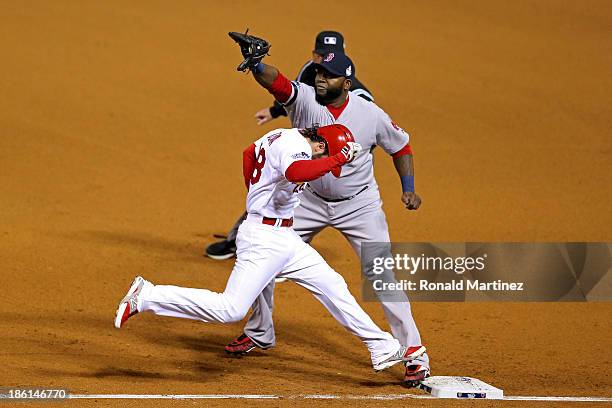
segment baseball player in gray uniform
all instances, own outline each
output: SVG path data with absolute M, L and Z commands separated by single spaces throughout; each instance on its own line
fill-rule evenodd
M 340 32 L 334 31 L 321 31 L 316 37 L 311 59 L 303 65 L 296 79 L 297 82 L 304 83 L 313 87 L 315 86 L 316 73 L 315 68 L 316 64 L 321 62 L 324 57 L 332 51 L 334 54 L 345 53 L 345 46 L 344 37 Z M 205 255 L 212 259 L 219 260 L 229 259 L 235 256 L 236 248 L 236 238 L 239 226 L 247 216 L 245 212 L 234 224 L 224 239 L 208 245 L 205 251 Z M 256 113 L 257 124 L 262 125 L 280 116 L 287 116 L 287 112 L 282 104 L 275 100 L 273 105 L 268 108 L 264 108 Z M 374 101 L 374 97 L 362 82 L 361 83 L 353 74 L 350 90 L 356 95 L 368 101 Z
M 357 143 L 361 144 L 365 153 L 343 167 L 338 175 L 328 174 L 309 183 L 302 196 L 300 206 L 295 209 L 294 229 L 304 241 L 310 242 L 316 234 L 328 226 L 337 229 L 345 236 L 356 253 L 361 256 L 361 242 L 389 242 L 390 238 L 378 186 L 374 177 L 372 150 L 378 145 L 392 157 L 402 185 L 401 200 L 408 210 L 417 210 L 422 201 L 415 192 L 412 154 L 409 143 L 409 135 L 392 121 L 388 115 L 375 104 L 356 96 L 349 90 L 356 70 L 349 57 L 344 54 L 328 53 L 316 67 L 317 73 L 314 87 L 298 82 L 291 82 L 274 67 L 261 63 L 262 56 L 249 67 L 256 81 L 285 106 L 294 127 L 305 128 L 318 124 L 322 126 L 336 123 L 345 125 L 351 130 Z M 225 347 L 228 353 L 243 354 L 256 347 L 264 349 L 274 347 L 276 340 L 272 317 L 274 281 L 271 281 L 252 306 L 253 312 L 249 318 L 243 334 Z M 404 292 L 396 292 L 391 295 L 377 292 L 393 335 L 404 345 L 422 344 L 420 334 L 413 318 L 409 301 Z M 407 386 L 414 386 L 430 374 L 429 357 L 425 354 L 407 366 L 404 382 Z M 249 47 L 245 47 L 240 38 L 253 36 L 243 36 L 236 40 L 241 46 L 246 62 L 249 58 Z M 367 267 L 364 272 L 369 280 L 374 280 L 375 276 Z M 387 254 L 368 253 L 368 257 L 379 256 Z M 366 258 L 365 264 L 371 264 Z

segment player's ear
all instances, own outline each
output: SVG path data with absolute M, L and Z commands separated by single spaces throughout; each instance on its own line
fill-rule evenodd
M 318 144 L 318 148 L 321 154 L 324 154 L 326 149 L 326 144 L 323 142 L 319 142 Z
M 349 91 L 351 87 L 352 83 L 352 80 L 350 79 L 345 79 L 344 85 L 343 86 L 344 90 Z

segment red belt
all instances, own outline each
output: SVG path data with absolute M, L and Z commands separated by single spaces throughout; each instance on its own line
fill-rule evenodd
M 280 220 L 280 226 L 285 227 L 291 227 L 293 224 L 293 218 L 285 219 L 281 219 L 264 217 L 262 219 L 262 224 L 264 224 L 274 226 L 279 225 L 277 224 Z

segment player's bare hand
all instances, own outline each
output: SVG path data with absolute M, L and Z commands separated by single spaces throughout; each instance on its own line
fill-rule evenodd
M 270 112 L 270 108 L 266 108 L 257 112 L 255 115 L 256 120 L 258 125 L 262 125 L 272 120 L 273 118 Z
M 415 210 L 419 208 L 421 204 L 421 199 L 416 193 L 412 192 L 404 192 L 402 195 L 401 199 L 402 201 L 405 205 L 407 209 L 411 210 Z

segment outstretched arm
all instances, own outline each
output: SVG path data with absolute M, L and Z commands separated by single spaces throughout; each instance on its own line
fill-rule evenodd
M 278 69 L 270 65 L 265 64 L 261 62 L 251 70 L 253 76 L 258 83 L 264 88 L 269 89 L 272 85 L 279 74 Z
M 293 87 L 290 81 L 274 67 L 260 62 L 252 71 L 254 78 L 260 85 L 268 90 L 275 98 L 278 102 L 283 103 L 287 102 L 290 98 L 293 91 Z
M 400 179 L 402 186 L 402 194 L 401 201 L 405 204 L 407 209 L 412 210 L 418 209 L 421 204 L 421 198 L 415 193 L 414 180 L 414 169 L 412 152 L 409 143 L 403 148 L 394 154 L 393 155 L 393 162 Z

